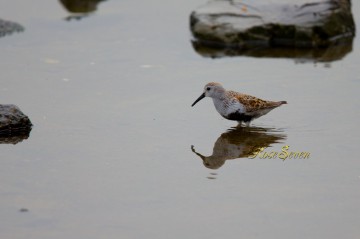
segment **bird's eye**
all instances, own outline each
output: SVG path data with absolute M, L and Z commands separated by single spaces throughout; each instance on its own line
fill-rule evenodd
M 208 86 L 206 90 L 209 91 L 210 90 L 210 86 L 209 88 Z

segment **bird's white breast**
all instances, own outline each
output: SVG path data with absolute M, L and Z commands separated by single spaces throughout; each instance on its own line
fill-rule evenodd
M 214 105 L 216 109 L 222 116 L 226 116 L 232 113 L 237 112 L 241 113 L 245 113 L 245 108 L 240 102 L 235 99 L 219 99 L 213 98 Z

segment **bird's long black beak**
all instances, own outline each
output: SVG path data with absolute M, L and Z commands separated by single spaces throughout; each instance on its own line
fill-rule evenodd
M 202 94 L 201 94 L 199 98 L 191 105 L 192 107 L 198 102 L 202 99 L 205 98 L 205 93 L 204 93 Z

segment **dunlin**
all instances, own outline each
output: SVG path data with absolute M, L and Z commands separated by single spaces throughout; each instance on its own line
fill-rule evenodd
M 256 97 L 240 93 L 233 91 L 226 91 L 220 83 L 212 82 L 205 85 L 203 94 L 190 106 L 193 106 L 202 99 L 206 97 L 212 97 L 214 105 L 219 114 L 225 118 L 230 120 L 238 121 L 240 125 L 243 121 L 248 127 L 251 121 L 264 115 L 275 108 L 288 103 L 285 101 L 268 101 L 260 99 Z

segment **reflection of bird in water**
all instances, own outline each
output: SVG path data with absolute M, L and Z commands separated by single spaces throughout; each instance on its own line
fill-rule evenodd
M 243 121 L 248 127 L 251 121 L 262 116 L 266 114 L 272 110 L 288 102 L 284 101 L 271 101 L 263 100 L 253 96 L 248 95 L 233 91 L 229 91 L 224 88 L 220 83 L 212 82 L 205 85 L 204 91 L 200 96 L 191 106 L 193 106 L 202 99 L 206 97 L 209 97 L 213 99 L 214 106 L 220 115 L 229 120 L 238 121 L 240 125 Z
M 231 128 L 220 136 L 215 143 L 213 149 L 213 154 L 210 156 L 205 156 L 195 151 L 194 146 L 191 146 L 192 151 L 200 157 L 203 161 L 205 167 L 212 169 L 218 169 L 224 164 L 226 160 L 240 158 L 248 157 L 259 151 L 263 147 L 268 147 L 275 143 L 278 143 L 285 139 L 286 139 L 286 135 L 279 133 L 281 131 L 269 128 L 249 127 L 246 128 L 242 127 Z

